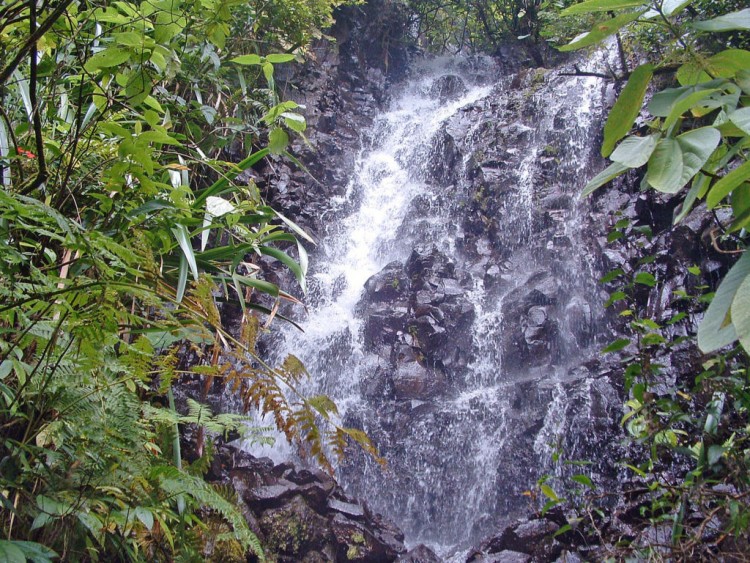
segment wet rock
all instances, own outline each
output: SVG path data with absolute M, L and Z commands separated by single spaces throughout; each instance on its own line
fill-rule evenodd
M 397 562 L 400 563 L 442 563 L 442 560 L 428 547 L 422 544 L 421 544 L 409 550 L 406 554 L 400 556 Z
M 331 529 L 336 545 L 336 560 L 363 563 L 375 563 L 395 560 L 400 553 L 391 546 L 386 544 L 374 537 L 372 533 L 360 523 L 349 520 L 337 513 L 331 522 Z
M 521 521 L 504 529 L 501 533 L 484 541 L 467 560 L 467 562 L 484 561 L 481 557 L 492 556 L 500 557 L 502 562 L 506 557 L 510 561 L 518 560 L 529 561 L 533 558 L 536 561 L 551 561 L 558 557 L 564 547 L 552 537 L 560 525 L 548 519 L 534 519 L 526 521 Z M 522 560 L 521 555 L 527 558 Z
M 465 83 L 458 75 L 443 75 L 435 80 L 430 88 L 430 92 L 432 96 L 440 100 L 441 103 L 457 99 L 466 94 L 467 90 Z
M 367 280 L 365 287 L 367 298 L 370 302 L 389 302 L 405 298 L 409 288 L 409 281 L 404 271 L 403 265 L 399 262 L 391 262 L 382 270 Z
M 437 186 L 444 187 L 456 184 L 461 173 L 460 156 L 453 137 L 443 130 L 437 133 L 433 139 L 429 155 L 428 179 L 435 183 Z
M 328 508 L 333 511 L 344 515 L 353 519 L 363 519 L 365 516 L 364 508 L 358 504 L 340 501 L 333 498 L 328 500 Z
M 294 497 L 291 501 L 283 506 L 264 511 L 259 519 L 260 526 L 265 536 L 268 548 L 271 552 L 300 558 L 309 552 L 322 548 L 328 540 L 329 533 L 327 520 L 309 507 L 301 497 Z
M 431 399 L 445 392 L 447 388 L 447 383 L 445 377 L 439 370 L 429 369 L 416 362 L 410 362 L 406 363 L 400 363 L 397 367 L 392 377 L 392 382 L 396 400 L 411 400 L 415 399 L 422 400 Z

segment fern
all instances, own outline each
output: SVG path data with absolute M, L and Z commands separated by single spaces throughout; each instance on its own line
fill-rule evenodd
M 266 561 L 261 544 L 257 537 L 249 528 L 244 518 L 235 504 L 228 501 L 216 490 L 203 480 L 180 471 L 172 466 L 155 466 L 151 471 L 150 476 L 154 481 L 158 481 L 162 490 L 169 495 L 175 497 L 179 495 L 185 495 L 191 497 L 204 507 L 220 513 L 233 528 L 233 535 L 242 545 L 246 549 L 251 549 L 261 561 Z

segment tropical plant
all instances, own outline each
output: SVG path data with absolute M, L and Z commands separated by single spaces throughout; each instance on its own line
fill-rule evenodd
M 480 0 L 476 1 L 454 0 L 446 2 L 431 0 L 406 0 L 407 11 L 412 15 L 414 33 L 424 47 L 437 52 L 451 51 L 456 52 L 468 51 L 473 52 L 495 52 L 504 41 L 513 36 L 537 39 L 539 29 L 537 16 L 541 3 L 537 0 Z
M 745 249 L 749 221 L 750 163 L 750 53 L 746 49 L 750 28 L 750 10 L 729 2 L 589 0 L 562 8 L 561 16 L 575 18 L 576 26 L 591 21 L 589 31 L 573 38 L 561 51 L 598 47 L 607 41 L 619 51 L 620 70 L 611 72 L 610 78 L 626 82 L 605 124 L 601 154 L 612 163 L 587 183 L 582 194 L 587 195 L 629 171 L 640 171 L 641 189 L 685 196 L 672 217 L 676 226 L 702 202 L 714 214 L 721 209 L 723 224 L 713 231 L 712 246 L 724 254 L 740 256 L 713 294 L 707 282 L 710 277 L 695 265 L 686 269 L 684 287 L 672 288 L 667 308 L 674 313 L 658 318 L 644 296 L 664 293 L 650 228 L 620 217 L 607 239 L 611 244 L 628 246 L 626 254 L 637 257 L 627 265 L 607 273 L 601 280 L 611 291 L 605 306 L 619 312 L 625 334 L 604 348 L 603 353 L 621 355 L 626 396 L 622 423 L 635 447 L 622 464 L 632 477 L 626 494 L 637 500 L 642 530 L 667 530 L 665 541 L 637 539 L 633 536 L 607 539 L 614 557 L 690 560 L 726 554 L 733 557 L 747 539 L 749 517 L 747 468 L 750 461 L 748 435 L 748 317 L 749 259 Z M 577 533 L 601 535 L 612 494 L 597 488 L 587 495 L 572 495 L 578 503 L 570 524 L 581 524 Z M 695 362 L 695 372 L 683 376 L 665 369 L 665 361 L 672 353 L 686 357 L 695 316 L 703 317 L 696 335 L 701 351 L 715 355 Z M 564 502 L 546 481 L 541 491 L 552 505 Z M 564 25 L 557 23 L 548 35 L 555 36 Z
M 687 16 L 691 1 L 655 3 L 625 0 L 590 0 L 568 7 L 562 16 L 589 13 L 613 13 L 611 17 L 595 24 L 593 29 L 560 48 L 569 51 L 596 45 L 631 25 L 655 26 L 669 35 L 681 54 L 679 62 L 663 65 L 659 61 L 642 63 L 632 70 L 624 69 L 627 81 L 605 124 L 601 154 L 613 162 L 588 183 L 582 194 L 588 194 L 629 170 L 645 167 L 642 187 L 674 195 L 689 186 L 684 201 L 673 219 L 676 224 L 686 217 L 696 203 L 704 199 L 709 210 L 724 205 L 732 209 L 733 217 L 722 238 L 744 250 L 743 236 L 750 219 L 750 164 L 747 157 L 750 146 L 750 52 L 732 47 L 706 53 L 701 47 L 707 34 L 750 31 L 750 8 L 704 20 Z M 750 259 L 743 255 L 721 285 L 699 330 L 698 344 L 705 353 L 715 351 L 738 339 L 749 350 L 750 281 L 746 283 Z M 666 71 L 673 72 L 679 85 L 660 90 L 652 96 L 646 108 L 652 118 L 642 131 L 628 135 L 638 115 L 653 77 Z M 743 40 L 730 36 L 725 42 Z

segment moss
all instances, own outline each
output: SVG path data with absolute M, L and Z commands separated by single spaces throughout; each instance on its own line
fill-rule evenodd
M 299 554 L 302 545 L 311 539 L 311 532 L 310 525 L 294 511 L 290 510 L 283 510 L 275 513 L 266 515 L 264 518 L 266 526 L 269 530 L 267 537 L 267 546 L 269 550 L 277 553 L 294 554 Z
M 554 157 L 558 156 L 559 152 L 559 149 L 553 145 L 546 145 L 542 150 L 542 155 L 545 156 L 550 157 Z
M 349 546 L 347 550 L 346 556 L 348 560 L 352 560 L 360 558 L 364 555 L 364 551 L 362 548 L 366 545 L 366 541 L 362 533 L 356 532 L 350 535 L 350 541 L 352 542 Z

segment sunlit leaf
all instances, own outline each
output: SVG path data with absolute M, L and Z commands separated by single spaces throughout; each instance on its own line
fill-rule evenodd
M 617 142 L 629 131 L 640 111 L 646 90 L 653 74 L 654 67 L 650 64 L 643 64 L 634 69 L 621 93 L 607 118 L 604 128 L 604 139 L 600 153 L 605 157 L 609 155 Z
M 615 33 L 628 24 L 639 18 L 646 10 L 631 12 L 620 14 L 609 20 L 595 24 L 589 32 L 583 35 L 578 37 L 568 44 L 558 49 L 561 51 L 572 51 L 593 45 Z
M 647 163 L 657 144 L 661 136 L 660 134 L 654 134 L 644 137 L 638 137 L 632 136 L 628 137 L 622 141 L 611 155 L 610 159 L 623 165 L 629 168 L 637 168 Z
M 710 353 L 734 342 L 737 338 L 737 333 L 730 317 L 732 304 L 738 289 L 745 281 L 750 274 L 750 253 L 745 252 L 730 270 L 722 281 L 712 300 L 698 329 L 698 344 L 703 353 Z
M 690 25 L 696 29 L 703 31 L 714 32 L 720 32 L 738 30 L 750 30 L 750 7 L 742 10 L 722 15 L 712 19 L 703 21 L 694 22 Z

